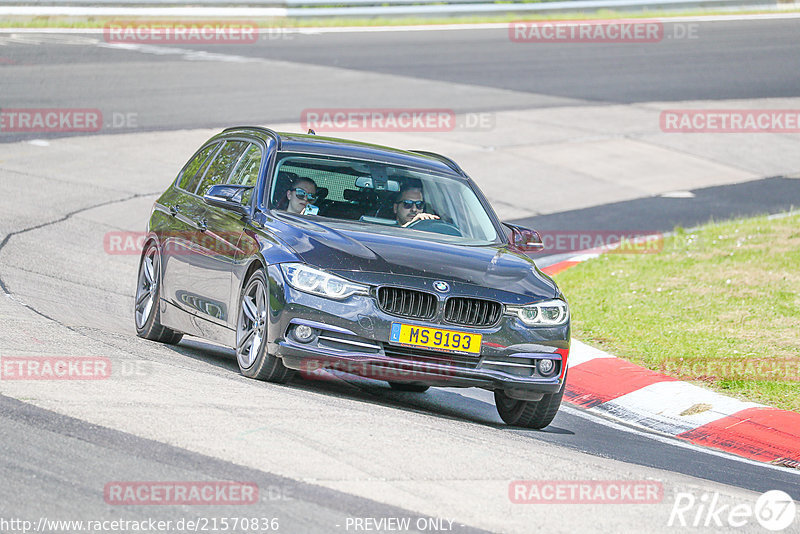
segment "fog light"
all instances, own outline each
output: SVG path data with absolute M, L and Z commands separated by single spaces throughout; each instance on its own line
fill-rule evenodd
M 293 334 L 296 340 L 302 343 L 307 343 L 311 341 L 314 337 L 315 333 L 314 329 L 306 325 L 299 325 L 294 328 Z
M 549 359 L 542 359 L 537 361 L 537 369 L 540 375 L 545 377 L 549 376 L 555 372 L 556 366 L 554 361 Z

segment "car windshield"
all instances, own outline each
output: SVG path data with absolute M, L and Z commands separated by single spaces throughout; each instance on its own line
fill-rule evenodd
M 471 187 L 465 182 L 451 176 L 373 161 L 316 155 L 291 153 L 279 156 L 269 195 L 271 209 L 283 210 L 308 216 L 326 218 L 325 224 L 336 228 L 406 236 L 469 245 L 483 245 L 501 242 L 490 216 Z

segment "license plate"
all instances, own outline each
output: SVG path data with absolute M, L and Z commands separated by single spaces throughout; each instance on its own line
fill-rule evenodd
M 401 344 L 410 345 L 435 349 L 476 354 L 480 353 L 482 334 L 477 334 L 396 323 L 392 323 L 390 341 Z

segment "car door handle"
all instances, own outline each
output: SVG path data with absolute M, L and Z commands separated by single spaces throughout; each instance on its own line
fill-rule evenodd
M 169 207 L 170 212 L 172 215 L 173 216 L 177 216 L 180 212 L 180 206 L 178 205 L 173 205 Z
M 201 219 L 195 219 L 195 221 L 194 221 L 197 225 L 201 232 L 205 232 L 207 229 L 207 221 L 206 217 Z

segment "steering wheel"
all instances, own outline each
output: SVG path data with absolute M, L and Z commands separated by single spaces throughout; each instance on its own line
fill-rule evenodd
M 462 235 L 458 228 L 452 224 L 441 220 L 442 219 L 420 219 L 409 224 L 406 228 L 411 228 L 417 230 L 461 237 Z

